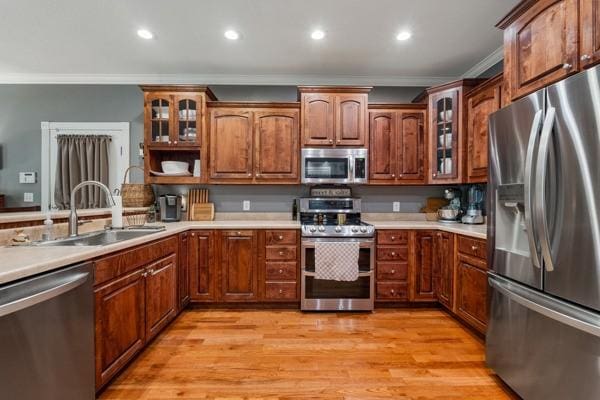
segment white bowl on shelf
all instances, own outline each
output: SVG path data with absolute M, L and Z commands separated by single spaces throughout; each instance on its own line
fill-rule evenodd
M 164 161 L 160 163 L 164 173 L 171 174 L 173 174 L 189 172 L 189 163 L 185 162 L 175 161 Z

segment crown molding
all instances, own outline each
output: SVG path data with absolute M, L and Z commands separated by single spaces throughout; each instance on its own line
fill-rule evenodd
M 459 78 L 454 76 L 443 77 L 397 76 L 366 76 L 344 75 L 236 75 L 214 74 L 45 74 L 32 73 L 14 74 L 0 74 L 0 84 L 99 84 L 103 85 L 118 84 L 126 85 L 133 84 L 137 85 L 144 84 L 211 84 L 216 85 L 220 84 L 227 85 L 289 85 L 293 86 L 306 85 L 344 85 L 367 86 L 393 86 L 426 87 L 438 85 Z
M 490 68 L 496 64 L 504 58 L 504 48 L 505 47 L 501 46 L 487 56 L 472 67 L 461 76 L 464 78 L 468 78 L 477 77 Z

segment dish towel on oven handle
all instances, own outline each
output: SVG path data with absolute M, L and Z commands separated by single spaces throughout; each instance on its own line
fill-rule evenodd
M 315 242 L 315 279 L 341 281 L 356 281 L 359 276 L 359 267 L 358 263 L 360 248 L 360 243 L 356 242 Z

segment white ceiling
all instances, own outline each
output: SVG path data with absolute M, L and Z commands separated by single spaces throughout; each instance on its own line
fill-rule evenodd
M 426 86 L 480 71 L 501 59 L 502 33 L 494 26 L 519 0 L 155 0 L 53 0 L 49 1 L 1 0 L 0 25 L 0 83 L 160 83 L 265 84 L 351 84 L 401 86 Z M 242 34 L 241 40 L 233 42 L 223 38 L 223 32 L 232 27 Z M 142 40 L 135 33 L 141 27 L 151 30 L 156 37 L 149 41 Z M 404 29 L 412 30 L 414 36 L 406 42 L 396 41 L 395 34 Z M 310 40 L 310 31 L 320 27 L 327 33 L 323 41 Z

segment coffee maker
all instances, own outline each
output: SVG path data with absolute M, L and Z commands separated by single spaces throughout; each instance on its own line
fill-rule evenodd
M 469 188 L 468 193 L 468 204 L 467 209 L 465 214 L 461 219 L 463 224 L 484 224 L 484 218 L 482 213 L 484 192 L 482 187 L 479 185 L 474 185 Z
M 167 194 L 159 197 L 160 217 L 161 221 L 168 222 L 175 222 L 181 220 L 182 204 L 182 197 L 178 195 Z

